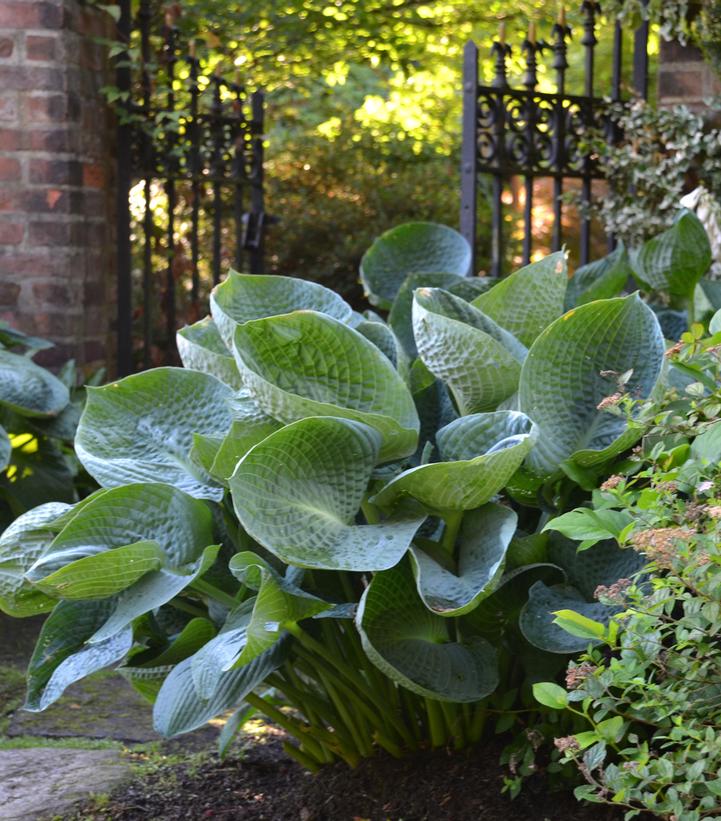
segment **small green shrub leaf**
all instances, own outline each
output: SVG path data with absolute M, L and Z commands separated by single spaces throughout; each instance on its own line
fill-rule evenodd
M 0 407 L 4 406 L 22 416 L 31 417 L 47 417 L 56 416 L 68 405 L 70 398 L 67 386 L 49 371 L 34 363 L 29 357 L 17 354 L 0 348 Z
M 555 616 L 554 623 L 573 636 L 580 638 L 594 640 L 603 640 L 606 635 L 606 625 L 600 623 L 572 610 L 560 610 L 552 614 Z
M 533 685 L 533 694 L 535 699 L 541 704 L 549 708 L 556 710 L 560 710 L 565 709 L 568 705 L 568 696 L 566 690 L 554 683 L 550 682 L 538 682 Z
M 377 458 L 381 438 L 375 430 L 352 420 L 327 417 L 300 420 L 272 434 L 249 451 L 239 464 L 229 482 L 236 512 L 246 531 L 261 544 L 285 562 L 302 567 L 361 571 L 385 569 L 394 566 L 405 553 L 424 517 L 414 514 L 376 524 L 353 525 Z
M 412 497 L 431 510 L 470 510 L 485 504 L 501 489 L 516 471 L 532 448 L 536 438 L 535 426 L 525 415 L 510 411 L 499 411 L 494 413 L 469 415 L 459 418 L 437 432 L 436 441 L 442 461 L 412 468 L 400 474 L 390 482 L 373 498 L 373 503 L 388 509 L 405 497 Z
M 235 353 L 244 382 L 260 407 L 270 416 L 286 423 L 311 416 L 332 416 L 354 419 L 377 429 L 382 437 L 380 461 L 388 461 L 410 455 L 416 450 L 419 422 L 412 397 L 405 384 L 388 359 L 368 340 L 356 331 L 323 314 L 305 311 L 245 323 L 237 328 L 235 338 Z
M 553 530 L 558 531 L 568 538 L 586 542 L 585 547 L 590 547 L 599 541 L 611 538 L 618 538 L 623 530 L 634 520 L 628 511 L 607 509 L 594 510 L 589 508 L 579 508 L 559 516 L 555 517 L 544 526 L 543 531 Z
M 321 285 L 295 277 L 240 274 L 232 270 L 227 278 L 213 289 L 210 299 L 211 314 L 221 337 L 227 347 L 231 350 L 236 327 L 246 322 L 289 313 L 300 310 L 311 310 L 326 314 L 343 323 L 352 322 L 352 309 L 339 295 Z
M 604 400 L 618 393 L 618 379 L 623 373 L 633 373 L 622 389 L 633 397 L 648 397 L 661 373 L 665 346 L 655 315 L 636 295 L 623 298 L 597 301 L 572 310 L 549 326 L 534 343 L 522 368 L 519 391 L 519 408 L 539 425 L 539 440 L 528 459 L 528 465 L 541 476 L 553 473 L 562 462 L 578 451 L 606 451 L 607 455 L 627 430 L 626 417 L 612 414 L 599 407 Z
M 214 376 L 235 390 L 239 390 L 243 384 L 231 351 L 224 342 L 212 318 L 207 317 L 192 325 L 184 327 L 178 331 L 176 337 L 178 352 L 184 367 L 188 369 L 200 371 Z
M 190 459 L 194 433 L 225 436 L 233 420 L 231 409 L 232 389 L 214 377 L 200 372 L 167 367 L 136 374 L 100 388 L 88 388 L 88 399 L 81 418 L 75 443 L 78 457 L 91 475 L 103 486 L 110 487 L 136 482 L 166 482 L 195 497 L 220 500 L 224 490 Z
M 428 609 L 441 616 L 459 616 L 475 608 L 480 599 L 490 594 L 502 570 L 507 548 L 516 530 L 517 518 L 515 512 L 501 505 L 488 504 L 467 514 L 464 518 L 460 535 L 456 566 L 454 570 L 444 567 L 420 547 L 412 547 L 410 557 L 419 595 Z
M 362 597 L 356 618 L 364 650 L 373 663 L 388 677 L 414 692 L 426 697 L 444 701 L 469 702 L 480 700 L 494 691 L 498 684 L 498 670 L 495 650 L 485 639 L 468 631 L 459 641 L 451 638 L 449 621 L 430 612 L 419 599 L 410 569 L 405 562 L 392 569 L 375 575 Z
M 543 330 L 563 313 L 565 295 L 568 281 L 566 254 L 560 251 L 520 269 L 502 280 L 491 289 L 473 300 L 471 304 L 512 334 L 526 346 L 530 346 Z
M 360 267 L 360 278 L 370 303 L 386 310 L 390 309 L 395 298 L 406 277 L 410 274 L 443 273 L 467 276 L 471 260 L 471 249 L 464 237 L 453 229 L 439 224 L 419 222 L 403 224 L 382 234 L 364 255 Z

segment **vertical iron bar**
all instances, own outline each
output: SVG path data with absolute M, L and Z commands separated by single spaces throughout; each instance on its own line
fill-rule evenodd
M 533 235 L 533 209 L 534 179 L 533 170 L 535 159 L 535 151 L 536 107 L 535 92 L 537 84 L 537 56 L 542 47 L 535 39 L 535 23 L 531 22 L 529 26 L 529 32 L 521 47 L 526 55 L 526 67 L 523 83 L 526 89 L 525 114 L 526 142 L 526 152 L 525 163 L 527 170 L 524 176 L 524 230 L 522 255 L 524 265 L 528 265 L 531 259 Z
M 193 315 L 193 319 L 197 319 L 199 312 L 199 244 L 198 240 L 200 205 L 200 177 L 201 173 L 199 141 L 200 137 L 198 117 L 198 99 L 199 95 L 198 76 L 198 60 L 195 55 L 194 44 L 191 44 L 191 50 L 189 62 L 190 98 L 190 126 L 189 130 L 190 140 L 191 206 L 191 226 L 190 233 L 191 255 L 191 308 Z
M 553 136 L 554 144 L 554 172 L 553 204 L 554 218 L 552 241 L 552 250 L 557 251 L 561 249 L 563 240 L 563 232 L 562 228 L 563 210 L 562 200 L 564 188 L 563 172 L 565 167 L 566 157 L 566 138 L 564 102 L 566 83 L 566 71 L 568 67 L 566 38 L 570 35 L 570 30 L 565 23 L 565 16 L 562 9 L 562 13 L 552 30 L 554 59 L 553 66 L 556 73 L 557 98 L 555 116 L 555 127 Z
M 621 94 L 623 70 L 623 30 L 620 22 L 617 18 L 614 28 L 613 60 L 612 83 L 612 102 L 618 102 L 621 100 Z M 614 119 L 610 124 L 610 131 L 609 136 L 612 144 L 616 144 L 619 139 L 619 128 Z M 607 248 L 610 253 L 617 247 L 617 237 L 613 234 L 609 234 L 607 241 Z
M 252 274 L 262 274 L 264 269 L 265 225 L 264 182 L 264 95 L 262 91 L 256 91 L 251 95 L 252 149 L 253 158 L 252 162 L 253 168 L 250 181 L 251 212 L 254 218 L 250 221 L 255 225 L 256 235 L 250 251 L 249 267 Z
M 496 277 L 502 276 L 504 251 L 503 244 L 503 199 L 504 179 L 503 170 L 506 156 L 505 135 L 506 101 L 504 96 L 508 88 L 506 61 L 512 50 L 505 41 L 505 24 L 502 22 L 500 38 L 492 44 L 492 53 L 495 57 L 495 72 L 492 85 L 495 90 L 493 101 L 495 108 L 492 119 L 493 131 L 495 166 L 492 183 L 491 266 L 491 276 Z M 476 100 L 477 98 L 477 68 L 476 70 Z M 478 135 L 474 134 L 474 143 Z
M 644 99 L 648 99 L 648 73 L 649 67 L 648 46 L 649 32 L 650 26 L 648 18 L 644 14 L 644 19 L 636 31 L 634 37 L 634 55 L 633 78 L 633 86 L 637 95 Z M 645 12 L 650 0 L 642 0 Z
M 116 84 L 122 95 L 117 134 L 117 186 L 116 190 L 117 226 L 117 254 L 116 258 L 117 272 L 117 349 L 116 354 L 117 372 L 120 377 L 125 376 L 132 372 L 132 287 L 131 274 L 132 262 L 131 253 L 130 197 L 132 169 L 132 156 L 131 151 L 132 129 L 129 121 L 131 78 L 128 52 L 123 52 L 118 56 L 116 70 Z M 120 15 L 117 26 L 118 39 L 123 43 L 129 44 L 131 29 L 131 19 L 130 0 L 120 0 Z
M 586 114 L 587 124 L 591 124 L 593 118 L 594 96 L 594 59 L 597 40 L 595 33 L 595 23 L 598 6 L 595 0 L 583 0 L 582 11 L 584 15 L 584 34 L 581 42 L 585 49 L 585 91 L 587 110 Z M 580 260 L 582 266 L 590 261 L 591 219 L 587 214 L 582 218 L 581 229 L 581 237 Z M 592 193 L 591 166 L 591 157 L 585 157 L 583 166 L 582 187 L 582 201 L 586 210 L 590 206 Z
M 234 265 L 236 270 L 242 271 L 244 251 L 243 244 L 243 233 L 244 184 L 246 175 L 246 155 L 247 151 L 246 136 L 246 123 L 244 112 L 245 91 L 239 84 L 235 84 L 231 87 L 236 98 L 233 102 L 234 120 L 233 126 L 234 142 L 233 175 L 234 194 L 233 199 L 233 218 L 235 237 L 235 256 Z
M 148 67 L 150 60 L 150 22 L 152 14 L 149 0 L 141 0 L 138 18 L 141 31 L 141 45 L 142 67 L 141 82 L 143 99 L 142 106 L 144 119 L 142 137 L 144 194 L 143 237 L 143 271 L 142 282 L 143 304 L 142 320 L 143 328 L 143 367 L 150 368 L 151 360 L 153 302 L 152 271 L 152 253 L 153 219 L 151 208 L 151 180 L 153 175 L 154 157 L 153 146 L 148 132 L 151 127 L 153 114 L 151 110 L 151 82 Z
M 466 275 L 473 276 L 476 271 L 475 257 L 477 214 L 477 177 L 478 155 L 477 138 L 478 122 L 478 49 L 474 41 L 469 41 L 465 44 L 463 59 L 463 101 L 461 167 L 461 195 L 460 232 L 469 243 L 471 250 L 471 260 Z
M 169 11 L 166 16 L 165 37 L 165 53 L 168 88 L 167 94 L 166 145 L 166 158 L 165 162 L 166 178 L 165 186 L 168 205 L 167 246 L 166 250 L 167 256 L 165 303 L 166 321 L 166 329 L 165 358 L 168 363 L 172 362 L 175 348 L 176 316 L 175 275 L 175 224 L 176 196 L 175 177 L 178 166 L 175 154 L 178 137 L 177 130 L 178 124 L 173 115 L 175 111 L 175 95 L 173 86 L 175 77 L 175 65 L 177 60 L 175 52 L 176 32 L 172 15 Z
M 220 89 L 221 83 L 220 77 L 216 74 L 213 78 L 213 99 L 211 107 L 211 118 L 213 134 L 213 145 L 211 166 L 213 202 L 213 230 L 212 253 L 212 276 L 214 286 L 220 281 L 221 267 L 222 200 L 221 182 L 223 169 L 222 142 L 223 134 L 222 106 Z

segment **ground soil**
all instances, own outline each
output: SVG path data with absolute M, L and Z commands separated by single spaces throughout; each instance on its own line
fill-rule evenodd
M 498 741 L 462 755 L 442 751 L 417 755 L 399 761 L 384 755 L 365 761 L 354 771 L 342 764 L 326 767 L 314 776 L 307 773 L 281 751 L 282 732 L 273 730 L 249 745 L 244 755 L 223 761 L 210 758 L 194 763 L 172 764 L 116 790 L 100 809 L 88 806 L 72 817 L 73 821 L 133 821 L 217 819 L 245 821 L 530 821 L 620 821 L 623 815 L 610 808 L 593 805 L 580 806 L 569 792 L 552 792 L 542 777 L 529 780 L 518 798 L 512 801 L 502 793 L 504 770 L 497 764 L 504 742 Z

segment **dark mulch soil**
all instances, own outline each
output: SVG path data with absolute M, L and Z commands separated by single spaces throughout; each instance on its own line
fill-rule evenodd
M 329 766 L 316 775 L 306 773 L 283 753 L 279 737 L 253 743 L 244 757 L 226 761 L 206 760 L 198 766 L 186 764 L 163 767 L 142 781 L 136 781 L 116 792 L 102 810 L 78 814 L 74 819 L 111 819 L 115 821 L 210 819 L 272 821 L 530 821 L 618 821 L 622 816 L 607 806 L 579 805 L 570 793 L 549 791 L 547 782 L 539 776 L 529 782 L 514 802 L 501 794 L 504 773 L 498 762 L 503 745 L 500 741 L 463 755 L 438 752 L 397 760 L 382 755 L 364 762 L 354 771 L 340 765 Z

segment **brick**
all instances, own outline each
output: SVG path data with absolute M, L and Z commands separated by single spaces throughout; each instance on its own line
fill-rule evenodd
M 20 292 L 20 285 L 13 283 L 0 281 L 0 305 L 7 306 L 15 306 L 17 303 L 17 299 Z
M 39 61 L 50 62 L 57 59 L 59 39 L 53 36 L 31 35 L 26 35 L 26 56 L 29 61 Z
M 683 45 L 679 42 L 675 40 L 671 41 L 666 41 L 660 37 L 660 54 L 662 63 L 673 62 L 701 62 L 703 58 L 699 48 L 694 45 L 690 44 Z
M 7 90 L 14 90 L 27 91 L 38 90 L 57 91 L 63 89 L 65 80 L 62 72 L 56 68 L 46 67 L 30 67 L 19 65 L 0 65 L 0 88 Z
M 77 95 L 70 93 L 66 94 L 31 95 L 26 98 L 24 107 L 25 121 L 28 126 L 37 123 L 75 122 L 79 120 L 81 115 L 81 107 Z
M 0 182 L 18 182 L 21 178 L 21 169 L 20 162 L 16 159 L 8 157 L 0 157 Z
M 63 126 L 60 125 L 54 129 L 32 130 L 26 132 L 26 138 L 24 144 L 27 149 L 33 151 L 48 152 L 56 154 L 68 153 L 72 151 L 74 147 L 73 133 Z M 2 134 L 0 131 L 0 147 L 2 144 Z
M 0 122 L 6 123 L 9 122 L 17 122 L 19 114 L 19 108 L 17 95 L 4 92 L 0 95 Z
M 81 163 L 76 160 L 57 160 L 31 159 L 29 165 L 29 183 L 42 183 L 56 185 L 67 185 L 78 186 L 82 184 L 83 169 Z
M 102 189 L 105 184 L 105 170 L 102 164 L 96 163 L 85 163 L 83 166 L 83 185 L 88 188 Z
M 0 59 L 8 59 L 12 58 L 15 48 L 15 42 L 13 38 L 9 37 L 0 36 Z
M 30 221 L 28 236 L 29 243 L 32 247 L 45 246 L 79 245 L 83 242 L 84 227 L 81 223 L 68 221 L 54 221 Z
M 703 69 L 698 69 L 679 71 L 670 71 L 666 69 L 660 73 L 658 87 L 659 96 L 666 98 L 671 97 L 683 99 L 687 102 L 697 101 L 703 96 Z
M 24 222 L 8 221 L 4 220 L 0 222 L 0 245 L 17 245 L 21 243 L 23 239 L 25 230 L 25 226 Z
M 47 2 L 31 2 L 27 0 L 23 2 L 4 0 L 0 5 L 0 28 L 39 28 L 58 29 L 62 28 L 64 20 L 63 9 L 61 5 Z
M 17 129 L 9 128 L 0 128 L 0 151 L 11 152 L 17 151 L 24 147 L 24 132 Z
M 52 305 L 54 307 L 67 307 L 77 303 L 77 299 L 69 283 L 43 282 L 34 282 L 32 285 L 32 293 L 34 298 L 40 302 Z

